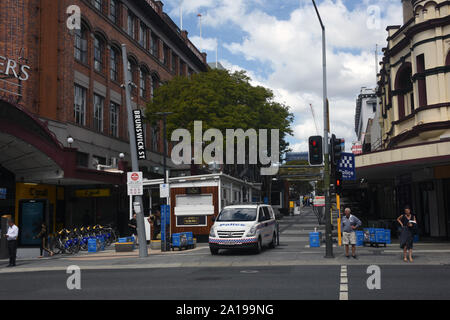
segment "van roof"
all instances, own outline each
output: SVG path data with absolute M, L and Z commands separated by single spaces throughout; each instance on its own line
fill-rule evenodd
M 243 204 L 239 205 L 235 204 L 237 205 L 231 205 L 223 207 L 226 208 L 257 208 L 259 206 L 268 206 L 270 205 L 262 204 Z

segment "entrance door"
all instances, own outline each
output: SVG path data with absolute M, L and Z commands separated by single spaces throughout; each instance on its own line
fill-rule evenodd
M 443 181 L 444 198 L 445 204 L 444 203 L 446 213 L 445 217 L 446 217 L 447 226 L 446 230 L 447 238 L 449 238 L 450 240 L 450 179 L 448 179 Z
M 46 200 L 21 200 L 19 204 L 19 246 L 39 246 L 40 242 L 40 239 L 32 239 L 41 231 L 41 223 L 46 221 Z

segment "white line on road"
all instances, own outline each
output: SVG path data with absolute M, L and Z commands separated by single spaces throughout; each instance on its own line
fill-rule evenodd
M 339 300 L 348 300 L 348 281 L 347 266 L 341 266 L 340 281 L 340 285 Z

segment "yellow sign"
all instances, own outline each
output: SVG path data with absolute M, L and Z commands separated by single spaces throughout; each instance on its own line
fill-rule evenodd
M 290 201 L 290 208 L 294 208 L 295 206 L 295 205 L 294 201 Z
M 99 197 L 110 197 L 111 193 L 110 194 L 110 189 L 87 189 L 83 190 L 76 190 L 75 192 L 75 196 L 80 198 Z

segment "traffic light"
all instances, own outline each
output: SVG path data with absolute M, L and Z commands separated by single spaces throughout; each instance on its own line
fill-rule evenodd
M 343 184 L 342 172 L 341 172 L 338 170 L 336 170 L 335 175 L 335 191 L 337 195 L 341 195 L 342 193 L 343 187 L 342 183 Z
M 342 139 L 339 139 L 333 134 L 331 138 L 330 147 L 331 161 L 331 165 L 333 166 L 337 166 L 342 156 L 342 147 L 341 145 Z
M 323 138 L 320 136 L 313 136 L 309 138 L 309 164 L 312 166 L 318 166 L 323 164 Z

